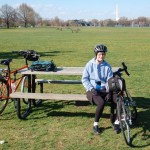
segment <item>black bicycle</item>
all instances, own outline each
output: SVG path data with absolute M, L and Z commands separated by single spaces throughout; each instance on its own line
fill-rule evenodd
M 117 113 L 117 117 L 119 121 L 120 128 L 126 143 L 129 145 L 131 144 L 130 129 L 130 128 L 133 124 L 137 118 L 137 110 L 136 103 L 132 98 L 128 90 L 127 89 L 125 81 L 122 76 L 122 72 L 125 72 L 128 76 L 130 75 L 127 70 L 127 67 L 123 61 L 122 65 L 123 67 L 118 69 L 117 71 L 113 73 L 114 78 L 113 76 L 112 80 L 114 80 L 111 82 L 113 89 L 114 87 L 113 91 L 116 92 L 117 96 L 117 110 L 116 108 Z

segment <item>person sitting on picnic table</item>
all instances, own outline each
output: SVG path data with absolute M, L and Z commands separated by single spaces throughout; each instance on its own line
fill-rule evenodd
M 95 134 L 99 134 L 101 132 L 99 126 L 98 126 L 100 118 L 102 115 L 105 103 L 105 101 L 111 101 L 111 107 L 115 109 L 116 107 L 116 102 L 115 102 L 111 99 L 115 99 L 114 95 L 113 95 L 108 91 L 106 90 L 108 89 L 106 86 L 109 79 L 113 77 L 113 73 L 110 64 L 108 63 L 104 60 L 106 55 L 107 49 L 107 47 L 106 46 L 102 44 L 99 44 L 94 47 L 94 49 L 95 57 L 90 60 L 86 65 L 83 72 L 82 79 L 82 83 L 84 87 L 86 90 L 86 94 L 88 99 L 91 103 L 92 104 L 96 104 L 97 106 L 95 114 L 95 118 L 93 128 L 93 130 Z M 119 125 L 116 119 L 115 124 L 113 124 L 114 129 L 117 133 L 119 130 Z

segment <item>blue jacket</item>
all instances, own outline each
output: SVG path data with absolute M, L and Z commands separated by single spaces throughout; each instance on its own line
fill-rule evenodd
M 113 73 L 110 65 L 105 61 L 104 61 L 100 64 L 96 63 L 96 59 L 94 58 L 90 60 L 86 65 L 83 72 L 82 79 L 82 83 L 86 90 L 87 91 L 91 91 L 92 88 L 95 88 L 96 90 L 97 82 L 100 81 L 101 81 L 101 87 L 105 87 L 106 89 L 106 84 L 109 78 L 111 78 L 113 75 Z

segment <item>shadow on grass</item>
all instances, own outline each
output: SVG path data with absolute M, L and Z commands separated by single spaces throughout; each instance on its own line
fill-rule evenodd
M 49 102 L 43 103 L 39 106 L 36 108 L 34 108 L 34 112 L 42 110 L 44 111 L 45 114 L 46 112 L 47 117 L 51 117 L 55 116 L 55 117 L 59 116 L 70 117 L 75 117 L 79 116 L 86 117 L 93 117 L 94 115 L 94 113 L 80 112 L 75 112 L 63 111 L 59 111 L 59 109 L 61 109 L 65 107 L 67 105 L 76 105 L 75 101 L 58 101 L 56 102 Z M 38 117 L 35 118 L 35 117 L 32 119 L 39 119 L 44 117 L 42 116 L 41 118 L 40 116 Z M 77 106 L 75 107 L 79 107 L 81 106 Z
M 27 117 L 26 121 L 27 120 L 34 120 L 42 118 L 55 117 L 61 117 L 59 116 L 68 117 L 79 117 L 94 118 L 94 113 L 82 111 L 83 110 L 82 107 L 87 107 L 90 106 L 88 103 L 84 103 L 87 104 L 84 106 L 82 103 L 82 106 L 76 106 L 76 103 L 73 101 L 51 101 L 44 103 L 44 102 L 39 106 L 32 109 L 35 115 L 34 115 L 30 118 Z M 149 138 L 150 140 L 150 133 L 149 135 L 150 129 L 150 106 L 150 100 L 149 98 L 137 97 L 132 98 L 137 102 L 138 117 L 134 125 L 131 129 L 131 147 L 136 148 L 142 149 L 143 148 L 148 148 L 150 145 Z M 6 115 L 10 117 L 6 117 L 4 116 L 0 119 L 5 120 L 12 120 L 13 115 L 14 116 L 15 110 L 14 112 L 10 112 L 3 115 Z M 70 105 L 74 106 L 73 110 L 72 110 L 73 112 L 66 111 L 64 110 L 62 111 L 60 110 L 68 105 Z M 101 116 L 104 118 L 109 118 L 110 116 L 109 114 L 105 114 L 105 113 Z M 79 112 L 76 111 L 77 107 L 81 107 L 81 111 Z M 136 132 L 133 134 L 132 135 L 132 131 L 134 128 Z M 136 139 L 141 140 L 140 144 L 138 141 L 136 144 Z M 43 117 L 43 113 L 47 115 L 44 115 Z M 36 112 L 38 112 L 37 116 L 36 113 Z M 104 127 L 103 131 L 105 129 Z
M 19 53 L 16 53 L 11 51 L 9 52 L 0 52 L 0 57 L 1 61 L 3 59 L 8 59 L 9 58 L 14 59 L 21 58 L 19 59 L 24 59 L 24 57 L 20 55 L 19 54 Z M 40 52 L 36 51 L 40 54 L 41 57 L 40 58 L 47 56 L 52 56 L 50 57 L 55 56 L 56 56 L 60 53 L 64 54 L 65 53 L 70 53 L 73 51 L 66 51 L 66 52 L 59 50 L 60 51 L 56 50 L 53 50 L 55 51 L 51 51 L 47 52 L 48 51 L 44 52 Z M 19 50 L 17 51 L 19 52 Z
M 11 59 L 9 58 L 13 59 L 20 58 L 22 57 L 23 59 L 23 56 L 18 56 L 20 55 L 10 52 L 0 52 L 0 58 L 1 60 L 6 59 Z
M 59 50 L 61 51 L 56 50 L 55 51 L 51 51 L 47 52 L 49 51 L 43 52 L 39 52 L 39 53 L 41 57 L 46 56 L 56 56 L 60 53 L 64 53 L 62 54 L 67 53 L 72 53 L 74 51 L 63 51 Z
M 150 112 L 150 98 L 136 97 L 132 98 L 136 101 L 137 105 L 138 116 L 137 120 L 134 125 L 134 128 L 142 128 L 142 130 L 138 132 L 133 135 L 131 140 L 133 141 L 133 140 L 137 138 L 135 137 L 139 137 L 142 136 L 141 139 L 143 141 L 147 142 L 147 144 L 145 145 L 136 145 L 131 144 L 131 147 L 138 148 L 143 148 L 149 146 L 150 146 L 149 137 L 150 139 L 150 133 L 149 135 L 150 129 L 150 114 L 149 116 Z M 131 131 L 132 133 L 132 129 L 131 127 Z M 140 112 L 139 110 L 140 108 Z
M 58 101 L 56 102 L 49 102 L 43 103 L 37 108 L 34 109 L 34 112 L 42 110 L 47 114 L 47 117 L 51 117 L 53 116 L 58 117 L 56 116 L 71 117 L 76 117 L 80 116 L 85 117 L 94 118 L 95 114 L 96 113 L 82 112 L 82 107 L 86 106 L 90 106 L 91 105 L 90 102 L 86 101 L 88 102 L 76 101 L 77 102 L 73 101 Z M 63 111 L 59 111 L 59 109 L 61 109 L 65 107 L 67 105 L 74 105 L 75 107 L 74 111 L 75 109 L 76 111 L 76 108 L 81 108 L 81 111 L 79 112 L 75 111 L 76 112 Z M 110 118 L 110 114 L 103 113 L 102 116 L 102 118 Z M 35 118 L 38 119 L 38 118 L 39 117 Z M 96 110 L 96 105 L 95 108 Z
M 23 59 L 25 58 L 17 53 L 7 52 L 0 52 L 0 57 L 1 61 L 3 59 L 9 59 L 7 58 L 15 59 L 20 58 L 18 59 Z M 59 51 L 52 51 L 50 52 L 39 52 L 39 53 L 41 57 L 40 58 L 43 56 L 43 57 L 46 56 L 54 56 L 59 55 L 57 54 L 61 52 Z
M 40 56 L 40 58 L 44 57 L 45 56 L 56 56 L 60 53 L 62 52 L 60 51 L 57 50 L 57 51 L 44 52 L 39 52 Z
M 134 148 L 142 148 L 150 146 L 149 140 L 150 136 L 149 134 L 150 128 L 149 123 L 150 125 L 150 116 L 149 118 L 150 110 L 150 98 L 136 97 L 134 98 L 133 98 L 137 103 L 138 118 L 134 124 L 133 128 L 137 129 L 138 130 L 131 138 L 132 143 L 130 146 Z M 59 101 L 55 102 L 50 102 L 44 103 L 36 109 L 36 107 L 34 111 L 44 110 L 47 116 L 44 117 L 61 117 L 59 116 L 68 117 L 77 117 L 82 116 L 80 117 L 94 118 L 95 113 L 86 112 L 82 112 L 82 107 L 90 105 L 91 104 L 87 102 L 81 102 L 76 103 L 73 101 L 66 102 L 64 101 Z M 81 107 L 81 111 L 80 112 L 76 112 L 76 108 L 74 108 L 75 112 L 63 111 L 59 111 L 59 109 L 61 109 L 65 107 L 67 105 L 74 105 L 77 107 Z M 141 138 L 141 141 L 145 141 L 143 142 L 148 144 L 139 145 L 133 144 L 133 141 L 136 140 L 136 137 Z M 109 118 L 111 114 L 107 114 L 103 113 L 102 117 L 105 118 Z M 39 117 L 31 118 L 34 119 L 40 119 L 40 116 Z M 138 129 L 138 128 L 142 128 L 140 132 Z M 131 135 L 132 133 L 132 127 L 131 129 Z M 42 119 L 43 117 L 43 116 L 41 117 Z M 85 103 L 85 105 L 83 104 Z M 109 104 L 108 105 L 109 107 Z

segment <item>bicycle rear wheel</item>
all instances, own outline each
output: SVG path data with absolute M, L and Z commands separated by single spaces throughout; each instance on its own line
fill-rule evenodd
M 123 136 L 127 145 L 130 145 L 131 143 L 130 133 L 130 129 L 129 122 L 130 116 L 129 116 L 130 114 L 126 108 L 125 107 L 124 100 L 123 102 L 123 97 L 119 97 L 117 101 L 117 111 L 118 119 L 120 124 L 121 130 L 123 134 Z
M 131 118 L 133 122 L 136 121 L 137 117 L 137 112 L 136 103 L 132 98 L 128 90 L 125 90 L 125 98 L 128 100 L 129 104 L 129 108 L 131 112 Z
M 0 114 L 2 114 L 6 107 L 8 103 L 9 89 L 8 85 L 7 87 L 7 82 L 4 80 L 0 80 Z
M 15 98 L 16 104 L 17 115 L 19 119 L 25 119 L 29 114 L 31 110 L 31 100 L 28 99 L 27 104 L 23 102 L 23 99 L 21 98 L 17 98 L 16 100 Z

